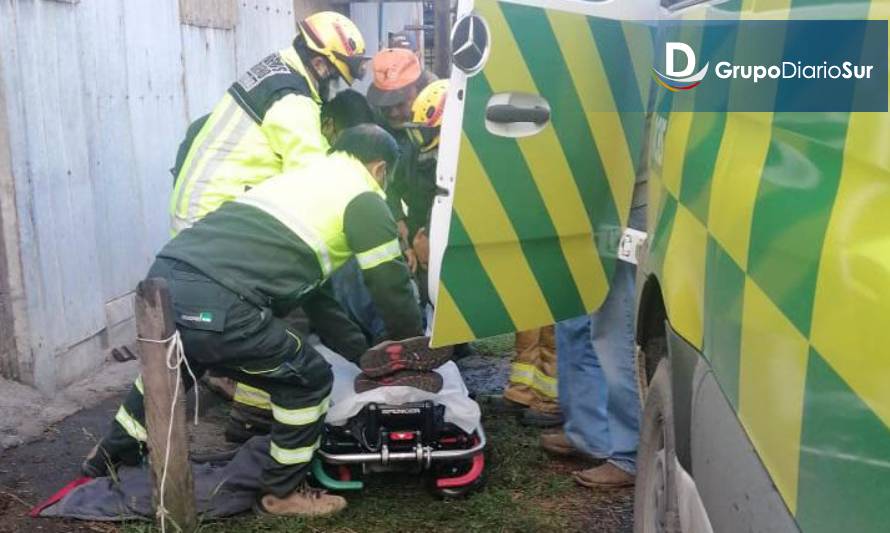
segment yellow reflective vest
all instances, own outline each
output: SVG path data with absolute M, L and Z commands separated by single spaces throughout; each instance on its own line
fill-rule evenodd
M 320 127 L 320 98 L 313 80 L 309 76 L 295 49 L 291 47 L 266 57 L 232 85 L 211 113 L 193 140 L 177 177 L 170 203 L 171 227 L 173 236 L 225 203 L 234 199 L 271 176 L 300 168 L 316 156 L 325 154 L 329 147 Z
M 392 339 L 419 335 L 422 331 L 420 312 L 410 284 L 410 274 L 402 258 L 395 222 L 385 201 L 383 192 L 362 163 L 345 153 L 335 152 L 329 156 L 318 158 L 299 170 L 272 177 L 234 201 L 225 204 L 190 228 L 185 229 L 167 244 L 158 256 L 183 261 L 257 306 L 270 307 L 277 316 L 282 316 L 305 300 L 350 258 L 355 257 L 366 285 Z

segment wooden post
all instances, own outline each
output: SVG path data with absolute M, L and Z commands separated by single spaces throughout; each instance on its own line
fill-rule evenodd
M 166 362 L 167 344 L 139 341 L 139 350 L 141 363 L 149 454 L 153 481 L 153 500 L 156 506 L 160 500 L 160 487 L 165 459 L 171 405 L 177 378 L 177 370 L 168 370 Z M 185 388 L 181 385 L 172 420 L 172 432 L 165 485 L 164 505 L 168 512 L 168 524 L 177 530 L 190 533 L 196 530 L 197 524 L 192 473 L 188 457 L 188 440 L 185 418 Z M 135 313 L 138 337 L 145 339 L 168 339 L 175 331 L 174 316 L 167 281 L 161 278 L 152 278 L 139 283 L 135 300 Z
M 434 60 L 433 69 L 436 75 L 441 79 L 447 79 L 450 74 L 451 55 L 450 44 L 451 20 L 451 0 L 434 0 Z

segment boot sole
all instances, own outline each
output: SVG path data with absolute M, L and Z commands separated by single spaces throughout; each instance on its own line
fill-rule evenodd
M 386 377 L 379 381 L 374 378 L 361 374 L 357 377 L 354 386 L 355 393 L 362 393 L 382 387 L 391 386 L 409 386 L 426 392 L 437 393 L 443 388 L 443 381 L 440 374 L 433 372 L 428 372 L 420 373 L 416 371 L 407 370 L 409 371 L 400 371 L 395 374 Z
M 365 374 L 373 378 L 381 377 L 404 370 L 430 371 L 440 366 L 450 360 L 452 355 L 452 347 L 429 348 L 429 337 L 416 337 L 400 341 L 389 341 L 381 343 L 365 352 L 361 357 L 359 365 Z M 405 358 L 393 358 L 385 351 L 392 345 L 402 345 L 402 354 L 415 354 L 419 357 Z

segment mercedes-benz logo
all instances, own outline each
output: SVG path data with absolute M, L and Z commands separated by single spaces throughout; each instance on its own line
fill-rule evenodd
M 452 60 L 455 66 L 470 77 L 482 70 L 488 57 L 490 48 L 490 31 L 486 22 L 477 15 L 469 14 L 458 20 L 453 29 L 451 38 L 452 48 Z

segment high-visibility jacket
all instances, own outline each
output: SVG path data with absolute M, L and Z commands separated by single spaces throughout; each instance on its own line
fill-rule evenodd
M 364 281 L 383 318 L 389 338 L 404 338 L 419 335 L 422 331 L 420 312 L 410 285 L 408 269 L 403 260 L 394 219 L 385 201 L 383 192 L 362 163 L 346 154 L 338 153 L 315 159 L 303 168 L 270 178 L 235 200 L 222 206 L 176 236 L 157 256 L 183 261 L 256 305 L 269 308 L 279 317 L 297 306 L 354 255 L 363 273 Z
M 171 227 L 174 235 L 271 176 L 299 168 L 315 156 L 326 154 L 329 147 L 320 127 L 320 96 L 295 49 L 291 47 L 269 55 L 233 84 L 213 110 L 192 140 L 178 174 L 170 203 Z

